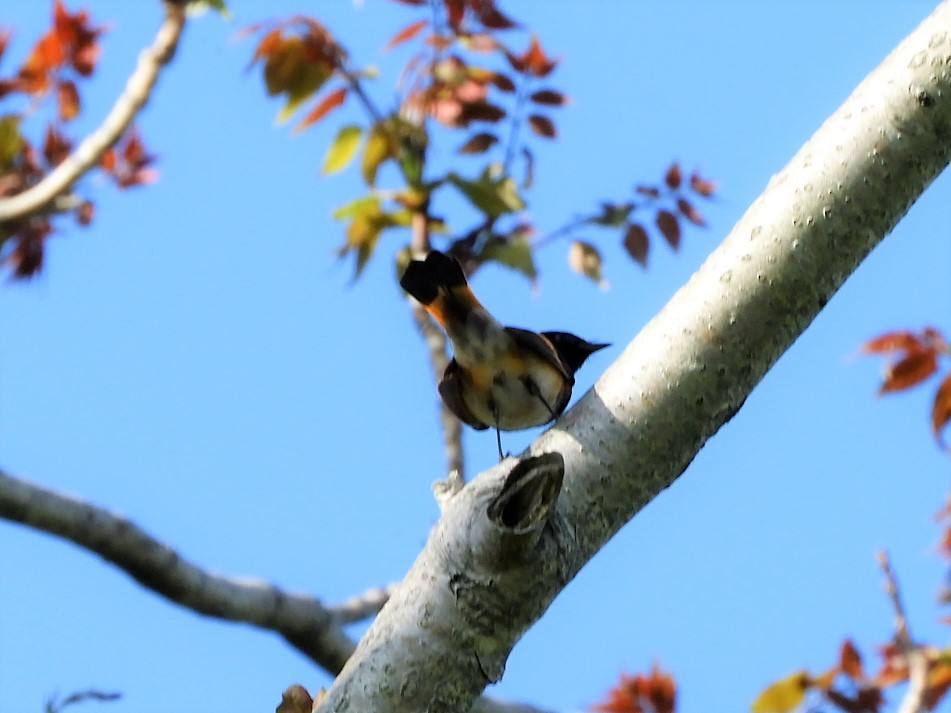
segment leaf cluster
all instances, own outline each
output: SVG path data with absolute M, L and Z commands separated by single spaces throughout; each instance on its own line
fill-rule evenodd
M 51 28 L 36 41 L 27 57 L 10 76 L 0 76 L 0 98 L 6 105 L 19 104 L 22 108 L 0 112 L 0 200 L 28 190 L 68 157 L 73 148 L 73 140 L 67 135 L 67 125 L 80 115 L 82 108 L 80 84 L 94 74 L 100 55 L 99 39 L 105 28 L 93 24 L 88 12 L 69 13 L 61 0 L 54 0 Z M 46 240 L 54 231 L 54 217 L 70 213 L 81 226 L 89 225 L 95 215 L 92 201 L 70 194 L 59 198 L 48 211 L 0 225 L 0 258 L 14 278 L 29 278 L 42 268 Z M 122 189 L 155 181 L 154 158 L 147 152 L 138 133 L 133 129 L 103 157 L 100 168 Z M 45 103 L 54 103 L 54 108 L 43 132 L 42 142 L 32 143 L 22 131 L 25 120 L 39 114 Z M 12 32 L 0 30 L 0 61 L 4 57 L 12 38 Z

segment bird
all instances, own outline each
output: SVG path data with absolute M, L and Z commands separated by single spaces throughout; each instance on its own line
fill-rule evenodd
M 460 263 L 454 257 L 433 249 L 424 260 L 411 260 L 400 279 L 400 286 L 422 305 L 445 331 L 452 345 L 453 353 L 438 386 L 438 391 L 449 410 L 463 422 L 478 431 L 495 427 L 500 461 L 504 459 L 500 432 L 520 430 L 546 424 L 556 419 L 567 407 L 575 381 L 574 374 L 592 354 L 611 345 L 589 342 L 569 332 L 555 331 L 538 332 L 502 325 L 483 307 L 470 288 Z

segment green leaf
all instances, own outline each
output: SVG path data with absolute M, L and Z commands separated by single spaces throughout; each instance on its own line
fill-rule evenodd
M 489 218 L 496 218 L 507 213 L 512 213 L 525 209 L 525 204 L 519 195 L 515 181 L 510 176 L 504 175 L 496 179 L 492 178 L 491 167 L 485 169 L 479 178 L 474 181 L 464 179 L 455 173 L 450 173 L 448 179 L 474 206 Z
M 531 245 L 525 237 L 516 237 L 508 239 L 493 236 L 487 243 L 480 256 L 483 262 L 494 261 L 514 269 L 534 281 L 538 274 Z
M 278 114 L 277 123 L 281 124 L 287 122 L 302 104 L 311 98 L 333 74 L 333 69 L 325 64 L 309 61 L 303 55 L 303 48 L 292 41 L 300 38 L 292 38 L 286 43 L 290 46 L 273 59 L 274 70 L 270 59 L 265 67 L 265 74 L 269 92 L 274 93 L 284 92 L 287 96 L 287 102 Z
M 23 139 L 19 127 L 21 121 L 21 117 L 16 115 L 6 115 L 0 118 L 0 168 L 6 169 L 11 166 L 14 161 L 21 152 L 23 145 Z
M 369 195 L 354 200 L 338 208 L 333 212 L 332 216 L 334 220 L 340 220 L 356 218 L 375 212 L 379 212 L 379 198 L 374 195 Z
M 341 128 L 328 150 L 323 163 L 322 172 L 325 175 L 336 173 L 347 167 L 356 154 L 362 135 L 361 127 L 354 125 L 348 125 Z
M 232 16 L 225 3 L 224 0 L 193 0 L 187 4 L 186 13 L 189 17 L 196 17 L 201 15 L 209 10 L 213 10 L 217 12 L 226 20 L 231 20 Z
M 601 206 L 601 213 L 595 217 L 591 218 L 589 222 L 606 227 L 620 227 L 625 225 L 630 214 L 634 207 L 634 203 L 627 203 L 615 204 L 607 202 L 603 202 Z

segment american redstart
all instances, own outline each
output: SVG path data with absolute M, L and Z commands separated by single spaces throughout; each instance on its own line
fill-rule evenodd
M 495 427 L 500 461 L 503 457 L 500 431 L 520 430 L 549 423 L 564 411 L 570 399 L 575 373 L 591 354 L 609 345 L 590 343 L 570 333 L 549 331 L 538 333 L 513 327 L 504 327 L 482 306 L 469 287 L 462 266 L 453 258 L 438 251 L 431 251 L 424 261 L 411 261 L 400 280 L 401 287 L 421 303 L 445 330 L 453 346 L 454 358 L 450 361 L 438 386 L 439 393 L 447 406 L 461 421 L 478 430 Z

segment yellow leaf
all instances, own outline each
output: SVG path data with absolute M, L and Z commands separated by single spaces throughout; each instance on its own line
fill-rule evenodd
M 359 146 L 362 132 L 359 126 L 349 125 L 341 128 L 327 152 L 322 169 L 324 175 L 336 173 L 344 169 L 353 160 Z
M 391 145 L 385 129 L 379 125 L 375 125 L 368 138 L 361 165 L 361 172 L 365 182 L 372 188 L 375 184 L 376 176 L 379 166 L 385 161 L 391 157 Z
M 751 710 L 755 713 L 788 713 L 796 708 L 801 704 L 810 685 L 811 679 L 805 671 L 800 671 L 771 685 L 764 690 L 752 705 Z

